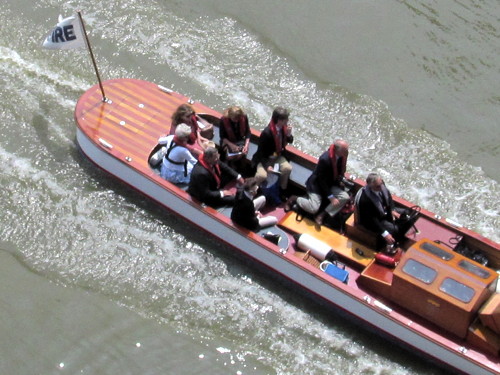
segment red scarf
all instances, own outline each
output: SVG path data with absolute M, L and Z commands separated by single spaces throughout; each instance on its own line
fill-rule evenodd
M 190 135 L 187 143 L 191 145 L 195 144 L 197 139 L 197 132 L 198 128 L 196 115 L 194 113 L 191 117 L 190 122 L 191 123 L 186 125 L 189 125 L 191 128 L 191 133 Z
M 345 174 L 346 168 L 347 157 L 341 157 L 342 163 L 341 161 L 341 166 L 340 170 L 338 170 L 337 165 L 337 160 L 335 152 L 335 146 L 336 145 L 332 144 L 329 149 L 329 157 L 331 161 L 333 172 L 334 180 L 336 180 L 339 176 L 343 176 Z
M 177 145 L 182 145 L 183 142 L 176 136 L 178 135 L 174 135 L 172 142 L 176 144 Z
M 287 126 L 285 125 L 282 127 L 281 132 L 281 139 L 279 138 L 278 131 L 276 127 L 276 125 L 272 119 L 269 125 L 270 129 L 273 135 L 275 143 L 276 151 L 277 154 L 280 155 L 283 149 L 286 147 L 287 143 Z
M 206 155 L 202 154 L 199 158 L 198 162 L 207 170 L 210 172 L 216 181 L 217 189 L 221 188 L 220 187 L 221 179 L 221 172 L 219 166 L 217 162 L 213 167 L 209 164 L 206 161 L 204 157 Z
M 229 140 L 230 141 L 234 143 L 238 141 L 232 128 L 230 119 L 227 117 L 223 117 L 223 125 Z M 239 119 L 238 123 L 240 132 L 240 136 L 243 137 L 247 132 L 247 125 L 246 116 L 240 116 Z

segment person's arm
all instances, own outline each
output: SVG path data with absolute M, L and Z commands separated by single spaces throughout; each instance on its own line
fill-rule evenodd
M 248 155 L 249 148 L 250 138 L 246 138 L 245 141 L 245 142 L 241 151 L 242 152 L 246 155 L 247 153 Z
M 264 163 L 272 154 L 276 152 L 276 148 L 274 138 L 269 128 L 266 128 L 261 134 L 260 139 L 259 137 L 259 142 L 261 146 L 261 162 Z
M 292 131 L 292 126 L 288 124 L 287 129 L 286 139 L 288 143 L 293 143 L 294 138 L 293 135 Z
M 196 114 L 195 117 L 196 115 L 196 120 L 203 125 L 203 128 L 211 126 L 212 124 L 208 122 L 208 121 Z
M 184 159 L 188 161 L 188 162 L 194 166 L 197 162 L 197 160 L 190 151 L 186 148 L 185 147 Z
M 224 196 L 224 190 L 214 190 L 210 189 L 212 177 L 210 176 L 208 171 L 205 173 L 201 173 L 194 176 L 192 175 L 191 179 L 195 178 L 194 182 L 198 188 L 198 190 L 201 196 L 201 201 L 206 202 L 213 201 Z
M 205 146 L 209 141 L 210 140 L 202 136 L 199 130 L 198 129 L 197 135 L 196 142 L 198 145 L 202 150 L 205 149 L 206 146 Z
M 162 145 L 166 145 L 167 144 L 169 140 L 169 136 L 163 136 L 158 139 L 158 144 Z
M 245 140 L 245 142 L 242 151 L 245 154 L 247 154 L 249 150 L 249 145 L 251 137 L 251 133 L 250 126 L 247 115 L 245 115 L 246 127 L 244 136 Z
M 202 153 L 202 151 L 195 146 L 195 144 L 192 145 L 188 144 L 185 147 L 188 149 L 194 158 L 198 159 L 199 157 Z
M 221 146 L 227 146 L 230 152 L 234 152 L 235 146 L 228 138 L 224 124 L 224 118 L 223 116 L 220 120 L 219 135 Z
M 360 198 L 358 207 L 359 211 L 359 215 L 360 223 L 365 226 L 369 229 L 372 230 L 378 234 L 383 235 L 385 231 L 385 229 L 381 222 L 381 220 L 379 217 L 379 212 L 378 210 L 368 196 L 363 192 Z
M 316 173 L 316 182 L 322 196 L 327 196 L 330 200 L 330 193 L 331 187 L 328 182 L 331 180 L 327 176 L 332 173 L 332 168 L 329 159 L 325 159 L 323 155 L 319 159 L 316 168 L 318 169 L 313 173 Z
M 243 179 L 239 173 L 225 163 L 221 161 L 218 162 L 221 170 L 221 174 L 223 175 L 225 174 L 231 177 L 231 180 L 238 180 L 239 183 L 244 182 Z
M 221 142 L 223 146 L 227 146 L 230 152 L 234 153 L 239 151 L 239 146 L 230 141 L 228 141 L 230 140 L 226 138 L 221 141 L 223 142 Z

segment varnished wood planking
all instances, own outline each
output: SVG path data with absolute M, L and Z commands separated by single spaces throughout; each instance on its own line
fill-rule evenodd
M 149 147 L 152 142 L 157 142 L 157 137 L 151 134 L 138 133 L 132 124 L 119 125 L 120 119 L 121 118 L 107 117 L 106 122 L 102 122 L 106 125 L 100 127 L 93 135 L 98 138 L 108 138 L 109 142 L 116 140 L 120 141 L 126 145 L 131 144 L 135 145 L 141 142 L 145 146 Z M 95 116 L 90 112 L 85 119 L 86 123 L 92 124 L 94 121 L 98 121 L 99 117 Z
M 75 110 L 75 118 L 79 127 L 90 139 L 112 155 L 123 161 L 128 157 L 132 159 L 135 168 L 146 174 L 151 174 L 147 159 L 151 151 L 157 144 L 159 136 L 168 134 L 172 115 L 179 105 L 189 102 L 189 98 L 175 92 L 167 93 L 161 91 L 154 83 L 132 79 L 117 79 L 103 82 L 104 88 L 108 102 L 102 102 L 102 97 L 98 84 L 88 90 L 80 99 Z M 193 106 L 197 112 L 210 114 L 219 117 L 219 113 L 199 103 L 194 103 Z M 112 145 L 111 149 L 106 148 L 100 143 L 99 138 Z
M 77 105 L 76 116 L 80 127 L 96 141 L 101 138 L 116 146 L 121 144 L 123 150 L 134 150 L 137 155 L 147 154 L 157 141 L 158 133 L 166 132 L 163 118 L 170 115 L 169 111 L 159 112 L 160 105 L 153 106 L 150 101 L 141 108 L 139 106 L 142 102 L 141 98 L 143 90 L 138 89 L 134 91 L 130 89 L 125 92 L 116 89 L 124 81 L 115 82 L 111 81 L 110 84 L 105 85 L 105 90 L 112 103 L 100 103 L 97 107 L 92 103 L 99 103 L 101 98 L 97 90 L 91 91 L 87 97 L 83 96 Z M 124 120 L 124 125 L 119 124 Z M 140 88 L 141 84 L 136 86 Z

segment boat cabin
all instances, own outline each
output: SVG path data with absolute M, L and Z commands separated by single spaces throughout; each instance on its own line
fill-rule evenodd
M 394 270 L 378 264 L 375 261 L 367 267 L 361 276 L 363 283 L 383 296 L 462 338 L 466 338 L 469 328 L 478 315 L 479 310 L 490 299 L 500 301 L 491 297 L 495 295 L 498 277 L 497 273 L 459 254 L 444 246 L 424 238 L 413 245 L 403 254 L 399 263 Z M 495 311 L 499 307 L 492 306 L 490 310 Z M 495 321 L 495 317 L 490 317 L 490 321 Z
M 423 240 L 409 248 L 394 272 L 390 299 L 462 338 L 466 337 L 468 329 L 483 304 L 495 293 L 498 276 L 494 271 L 479 264 L 434 242 Z

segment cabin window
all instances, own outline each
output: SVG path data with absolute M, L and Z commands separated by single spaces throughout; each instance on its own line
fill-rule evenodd
M 458 264 L 461 268 L 479 277 L 484 279 L 488 279 L 491 275 L 488 271 L 481 268 L 471 262 L 466 260 L 461 260 Z
M 450 278 L 446 278 L 440 286 L 440 290 L 449 295 L 465 303 L 470 302 L 474 296 L 475 293 L 473 289 L 455 280 Z
M 451 260 L 454 256 L 451 252 L 448 252 L 438 247 L 433 245 L 434 244 L 427 242 L 425 242 L 421 244 L 420 248 L 442 259 L 447 261 Z
M 437 275 L 437 271 L 413 259 L 409 259 L 406 263 L 402 269 L 405 273 L 427 284 L 429 284 L 433 282 Z

